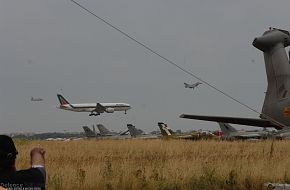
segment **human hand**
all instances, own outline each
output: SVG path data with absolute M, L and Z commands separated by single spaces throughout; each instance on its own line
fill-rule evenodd
M 32 156 L 36 154 L 41 154 L 43 157 L 45 154 L 45 150 L 43 148 L 37 147 L 35 148 L 33 148 L 30 153 L 31 157 Z
M 34 165 L 40 165 L 44 167 L 45 163 L 44 154 L 45 156 L 45 150 L 43 148 L 35 147 L 37 148 L 33 148 L 30 153 L 31 159 L 31 163 L 32 167 Z

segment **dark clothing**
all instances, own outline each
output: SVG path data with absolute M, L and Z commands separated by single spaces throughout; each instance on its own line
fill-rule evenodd
M 12 138 L 6 135 L 0 135 L 0 158 L 1 160 L 12 159 L 14 160 L 16 157 L 16 156 L 18 153 L 15 146 L 13 141 Z
M 10 190 L 45 190 L 45 172 L 44 168 L 29 168 L 31 169 L 15 171 L 7 172 L 1 172 L 0 170 L 0 186 L 2 186 Z

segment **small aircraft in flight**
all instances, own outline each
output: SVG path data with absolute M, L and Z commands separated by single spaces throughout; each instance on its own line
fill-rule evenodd
M 126 115 L 127 110 L 131 109 L 131 107 L 129 104 L 125 103 L 90 103 L 74 104 L 70 104 L 62 95 L 58 94 L 57 94 L 60 104 L 58 108 L 61 109 L 70 111 L 81 112 L 88 112 L 90 113 L 89 116 L 97 116 L 101 114 L 102 113 L 113 113 L 116 111 L 124 111 Z
M 185 88 L 189 88 L 193 89 L 193 90 L 201 84 L 203 83 L 197 82 L 192 84 L 184 83 L 185 87 Z
M 29 100 L 34 101 L 43 101 L 43 99 L 41 98 L 37 98 L 31 97 L 31 99 Z

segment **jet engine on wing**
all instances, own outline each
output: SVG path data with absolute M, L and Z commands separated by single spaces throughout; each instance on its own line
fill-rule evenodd
M 113 113 L 115 111 L 114 108 L 106 108 L 105 112 L 106 111 L 108 113 Z

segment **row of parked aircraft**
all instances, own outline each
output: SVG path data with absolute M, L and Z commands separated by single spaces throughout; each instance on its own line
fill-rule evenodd
M 158 138 L 173 139 L 196 140 L 203 139 L 211 139 L 234 140 L 246 140 L 269 139 L 285 139 L 290 138 L 290 130 L 270 131 L 265 129 L 263 130 L 247 131 L 241 130 L 239 131 L 232 126 L 226 123 L 219 123 L 220 128 L 221 132 L 219 131 L 209 132 L 211 131 L 190 131 L 188 132 L 174 131 L 170 128 L 164 122 L 159 122 L 158 125 L 160 132 L 158 133 L 155 132 L 147 133 L 140 129 L 137 129 L 133 124 L 127 124 L 128 130 L 119 132 L 111 131 L 101 124 L 97 124 L 98 131 L 100 132 L 96 132 L 94 124 L 91 130 L 88 126 L 82 126 L 86 137 L 91 138 L 112 139 L 110 138 L 117 139 L 137 138 L 140 139 L 154 139 Z
M 222 132 L 222 133 L 213 132 L 205 131 L 197 131 L 182 133 L 177 133 L 175 132 L 166 125 L 168 124 L 162 123 L 158 123 L 161 133 L 163 137 L 179 139 L 188 139 L 192 140 L 205 139 L 211 139 L 232 140 L 248 140 L 269 139 L 286 139 L 290 138 L 290 130 L 288 130 L 270 131 L 265 129 L 263 130 L 247 131 L 241 130 L 239 131 L 232 126 L 226 123 L 219 123 L 220 128 Z
M 89 138 L 95 137 L 96 138 L 115 138 L 119 139 L 132 138 L 130 137 L 137 138 L 152 138 L 150 139 L 159 138 L 160 136 L 153 133 L 147 133 L 140 129 L 137 129 L 134 125 L 130 124 L 127 124 L 127 126 L 128 130 L 119 132 L 111 131 L 101 124 L 97 124 L 97 127 L 99 131 L 99 134 L 95 129 L 95 128 L 94 124 L 91 130 L 88 126 L 83 126 L 83 129 L 85 133 L 85 136 Z

